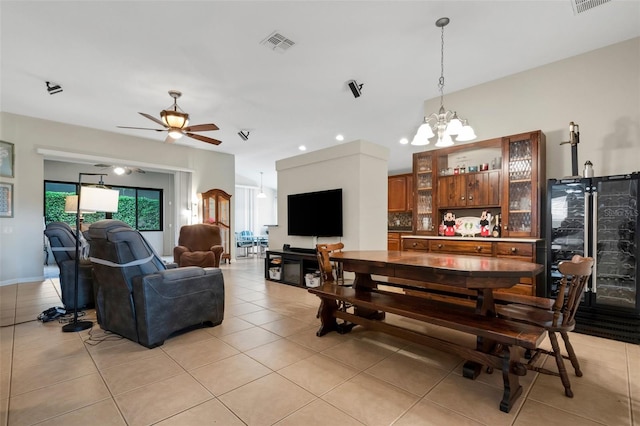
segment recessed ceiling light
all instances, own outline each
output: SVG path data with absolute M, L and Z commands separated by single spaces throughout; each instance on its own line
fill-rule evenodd
M 338 134 L 335 139 L 339 141 L 343 141 L 344 140 L 344 136 L 342 134 Z
M 307 146 L 301 145 L 297 148 L 301 151 L 306 151 L 307 148 L 305 147 Z
M 409 143 L 408 139 L 407 138 L 404 138 L 400 139 L 399 143 L 403 145 L 405 145 Z

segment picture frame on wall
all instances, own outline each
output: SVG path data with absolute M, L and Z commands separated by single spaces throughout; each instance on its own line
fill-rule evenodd
M 13 184 L 11 183 L 0 182 L 0 218 L 9 218 L 13 217 Z
M 4 141 L 0 141 L 0 177 L 14 177 L 14 144 Z

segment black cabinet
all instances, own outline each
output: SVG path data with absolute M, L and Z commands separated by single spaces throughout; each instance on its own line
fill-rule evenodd
M 305 275 L 309 273 L 314 273 L 319 270 L 317 258 L 314 249 L 308 249 L 304 251 L 281 251 L 267 250 L 265 260 L 265 279 L 286 284 L 302 287 L 306 287 L 305 282 Z

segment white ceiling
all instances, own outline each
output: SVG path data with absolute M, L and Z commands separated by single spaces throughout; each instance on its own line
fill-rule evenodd
M 364 139 L 390 148 L 389 172 L 411 170 L 411 154 L 419 149 L 397 143 L 403 136 L 410 140 L 422 119 L 423 101 L 438 96 L 437 84 L 440 73 L 440 29 L 435 26 L 436 19 L 445 15 L 452 20 L 445 30 L 445 94 L 605 46 L 640 35 L 640 1 L 614 0 L 575 16 L 570 0 L 536 1 L 84 1 L 0 1 L 1 44 L 1 111 L 144 137 L 163 143 L 165 134 L 148 131 L 117 129 L 117 125 L 155 127 L 154 123 L 136 113 L 140 111 L 156 116 L 173 102 L 166 92 L 172 88 L 184 92 L 178 106 L 191 115 L 191 124 L 216 123 L 221 130 L 201 133 L 224 141 L 218 147 L 183 137 L 179 144 L 236 155 L 237 184 L 258 184 L 263 171 L 265 186 L 276 187 L 275 161 L 300 154 L 297 147 L 303 143 L 311 151 L 337 144 L 335 136 L 343 133 L 346 141 Z M 297 43 L 283 54 L 273 51 L 259 43 L 275 30 Z M 345 83 L 353 78 L 364 85 L 361 98 L 355 99 Z M 61 84 L 64 92 L 50 96 L 45 89 L 46 80 Z M 237 134 L 241 129 L 250 130 L 249 141 L 242 141 Z

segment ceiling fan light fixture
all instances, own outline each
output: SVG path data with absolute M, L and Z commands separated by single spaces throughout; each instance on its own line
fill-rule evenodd
M 163 123 L 171 128 L 176 128 L 181 129 L 187 126 L 189 122 L 189 115 L 178 111 L 164 110 L 160 113 Z
M 120 166 L 117 166 L 113 168 L 114 173 L 117 175 L 122 175 L 126 172 L 125 168 L 124 168 Z
M 180 128 L 178 128 L 172 127 L 169 131 L 168 133 L 171 138 L 175 140 L 182 138 L 183 134 Z

